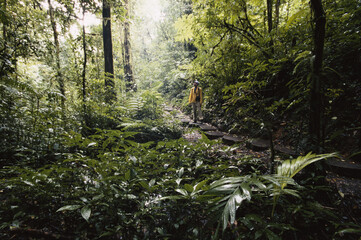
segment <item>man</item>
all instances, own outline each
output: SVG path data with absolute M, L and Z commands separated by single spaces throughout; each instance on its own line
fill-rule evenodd
M 202 90 L 199 86 L 198 88 L 199 83 L 198 81 L 194 81 L 194 87 L 191 89 L 189 97 L 189 104 L 192 104 L 193 112 L 193 120 L 196 124 L 199 116 L 199 119 L 202 118 L 202 114 L 201 107 L 203 101 Z

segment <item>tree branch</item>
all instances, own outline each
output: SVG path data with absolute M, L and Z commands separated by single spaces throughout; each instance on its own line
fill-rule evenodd
M 229 30 L 234 31 L 238 33 L 244 37 L 249 43 L 259 48 L 263 54 L 266 58 L 270 58 L 270 56 L 260 45 L 253 36 L 249 36 L 249 32 L 239 28 L 233 25 L 226 22 L 226 20 L 224 20 L 224 26 L 229 29 Z
M 223 35 L 218 43 L 213 47 L 212 46 L 211 57 L 213 55 L 215 48 L 217 48 L 223 40 L 226 35 L 230 32 L 229 28 Z

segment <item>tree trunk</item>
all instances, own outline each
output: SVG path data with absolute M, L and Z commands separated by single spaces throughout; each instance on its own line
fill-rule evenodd
M 269 34 L 272 30 L 273 26 L 272 11 L 273 13 L 273 0 L 267 0 L 267 14 L 268 30 Z
M 82 79 L 82 94 L 84 107 L 85 109 L 86 95 L 86 72 L 87 60 L 86 43 L 86 36 L 84 20 L 85 16 L 85 6 L 83 6 L 83 24 L 82 28 L 83 42 L 83 52 L 84 58 L 83 62 Z
M 56 23 L 54 15 L 54 10 L 52 6 L 51 0 L 48 0 L 49 10 L 49 14 L 52 28 L 53 32 L 54 42 L 55 47 L 56 65 L 57 76 L 56 77 L 59 89 L 60 92 L 62 96 L 61 99 L 61 106 L 64 113 L 65 107 L 65 87 L 63 77 L 61 72 L 60 57 L 60 51 L 58 35 Z
M 273 137 L 272 127 L 271 127 L 267 129 L 269 137 L 270 149 L 271 154 L 270 157 L 270 167 L 269 165 L 270 170 L 270 174 L 274 174 L 275 157 L 275 153 Z
M 311 140 L 312 150 L 316 152 L 320 152 L 321 136 L 321 113 L 322 109 L 321 92 L 321 75 L 323 56 L 325 33 L 326 17 L 323 8 L 322 4 L 322 0 L 311 0 L 311 6 L 314 13 L 315 28 L 314 33 L 314 54 L 315 58 L 313 63 L 312 76 L 311 86 L 310 93 L 310 117 L 309 128 Z
M 87 61 L 86 40 L 85 21 L 84 23 L 85 16 L 85 12 L 86 10 L 84 2 L 82 6 L 83 16 L 82 34 L 83 46 L 83 53 L 84 57 L 83 61 L 82 78 L 82 90 L 83 110 L 83 126 L 84 124 L 83 130 L 86 130 L 88 125 L 87 109 L 86 102 L 86 73 Z
M 267 0 L 267 15 L 268 29 L 268 33 L 272 33 L 271 32 L 273 28 L 273 0 Z M 269 46 L 271 50 L 272 54 L 274 53 L 273 42 L 272 36 L 271 35 L 271 39 L 269 43 Z
M 107 0 L 103 0 L 103 40 L 104 51 L 105 71 L 105 78 L 106 98 L 106 102 L 108 103 L 112 103 L 115 99 L 116 96 L 114 88 L 114 78 L 113 55 L 112 43 L 111 26 L 111 16 L 110 5 Z
M 4 20 L 3 25 L 3 30 L 2 28 L 3 32 L 3 38 L 6 42 L 6 34 L 7 36 L 6 31 L 6 24 Z M 6 14 L 7 8 L 7 0 L 4 0 L 3 5 L 3 9 Z
M 131 90 L 135 91 L 137 90 L 134 79 L 131 61 L 131 53 L 130 34 L 129 13 L 129 2 L 128 0 L 124 0 L 124 1 L 126 12 L 124 24 L 124 45 L 123 43 L 124 50 L 123 48 L 124 54 L 124 71 L 125 77 L 126 91 L 130 91 Z
M 279 13 L 280 4 L 280 0 L 276 0 L 275 11 L 275 27 L 277 30 L 279 23 L 279 19 L 280 11 Z

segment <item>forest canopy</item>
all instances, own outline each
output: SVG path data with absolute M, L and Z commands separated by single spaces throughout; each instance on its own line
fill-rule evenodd
M 330 176 L 324 159 L 340 159 L 361 165 L 361 0 L 355 0 L 44 0 L 1 0 L 0 8 L 0 237 L 7 239 L 357 239 L 360 235 L 361 207 L 357 195 L 347 196 L 326 181 Z M 203 121 L 225 133 L 237 135 L 245 139 L 261 139 L 269 142 L 270 147 L 264 151 L 266 157 L 240 150 L 247 142 L 227 147 L 218 140 L 211 140 L 201 131 L 185 127 L 179 112 L 190 115 L 192 110 L 188 102 L 189 91 L 196 80 L 200 82 L 204 96 Z M 274 145 L 292 148 L 292 155 L 275 153 Z M 187 134 L 200 136 L 196 140 L 188 141 Z

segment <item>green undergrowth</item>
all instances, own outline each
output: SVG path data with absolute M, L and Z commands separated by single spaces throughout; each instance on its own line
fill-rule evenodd
M 128 131 L 136 125 L 128 125 L 122 130 L 98 130 L 95 134 L 85 137 L 78 133 L 71 132 L 61 137 L 62 148 L 70 150 L 60 154 L 58 161 L 36 168 L 20 166 L 6 166 L 1 171 L 1 198 L 0 209 L 2 238 L 18 238 L 36 235 L 33 239 L 63 238 L 76 239 L 306 239 L 354 239 L 360 228 L 340 219 L 333 193 L 327 186 L 315 185 L 317 177 L 307 174 L 302 179 L 302 186 L 293 179 L 294 175 L 308 165 L 334 155 L 309 155 L 288 161 L 284 161 L 278 168 L 277 174 L 267 175 L 262 161 L 248 156 L 233 157 L 233 147 L 216 147 L 217 142 L 208 140 L 204 135 L 197 143 L 190 143 L 181 138 L 147 142 L 137 141 L 138 132 Z

